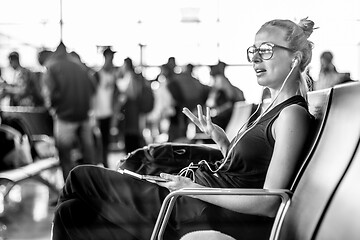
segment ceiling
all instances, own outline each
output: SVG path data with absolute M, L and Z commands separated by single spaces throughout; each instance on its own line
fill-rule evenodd
M 106 45 L 112 45 L 118 51 L 119 61 L 127 56 L 131 56 L 139 62 L 140 50 L 139 44 L 144 45 L 143 52 L 148 64 L 160 64 L 170 55 L 178 56 L 179 61 L 188 62 L 187 56 L 199 63 L 210 63 L 220 58 L 225 59 L 231 63 L 238 64 L 245 63 L 244 49 L 252 43 L 254 34 L 262 23 L 273 18 L 286 18 L 296 21 L 307 16 L 315 22 L 320 28 L 314 32 L 311 40 L 315 43 L 314 54 L 314 60 L 318 57 L 321 51 L 330 49 L 334 51 L 335 61 L 345 64 L 339 67 L 359 77 L 358 69 L 360 56 L 360 39 L 360 0 L 344 0 L 340 1 L 326 0 L 315 1 L 311 0 L 296 1 L 288 0 L 253 0 L 134 0 L 130 1 L 118 0 L 103 0 L 99 1 L 77 0 L 0 0 L 2 12 L 0 16 L 0 66 L 6 64 L 6 54 L 10 51 L 16 49 L 29 53 L 43 47 L 53 49 L 62 38 L 68 47 L 79 52 L 85 62 L 94 65 L 101 63 L 101 59 L 98 55 L 97 46 Z M 348 52 L 353 48 L 357 49 L 357 53 L 349 56 Z M 30 59 L 23 59 L 27 66 L 32 64 Z M 191 55 L 196 52 L 196 56 Z

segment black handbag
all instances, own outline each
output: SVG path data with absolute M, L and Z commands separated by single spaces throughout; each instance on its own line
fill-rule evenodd
M 220 150 L 206 145 L 178 143 L 163 143 L 161 144 L 151 144 L 136 150 L 128 154 L 124 159 L 120 160 L 118 167 L 120 168 L 129 170 L 140 174 L 153 175 L 158 175 L 162 172 L 166 173 L 175 174 L 179 173 L 184 168 L 190 165 L 191 163 L 196 164 L 201 160 L 205 160 L 208 162 L 214 162 L 223 158 L 223 156 Z

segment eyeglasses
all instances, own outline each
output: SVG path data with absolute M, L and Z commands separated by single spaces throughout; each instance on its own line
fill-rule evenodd
M 272 58 L 274 52 L 273 48 L 275 48 L 275 47 L 294 52 L 292 49 L 282 46 L 267 42 L 263 43 L 258 47 L 258 48 L 254 46 L 250 46 L 247 50 L 247 58 L 250 63 L 253 62 L 253 59 L 256 53 L 259 53 L 260 58 L 263 60 L 268 60 Z

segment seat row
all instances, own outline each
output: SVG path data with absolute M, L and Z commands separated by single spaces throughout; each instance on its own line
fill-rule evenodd
M 17 119 L 16 123 L 21 123 L 21 130 L 6 124 L 0 124 L 0 131 L 4 132 L 11 139 L 22 138 L 23 135 L 27 135 L 29 139 L 38 153 L 36 157 L 30 156 L 28 162 L 22 166 L 11 169 L 0 171 L 0 198 L 6 202 L 8 195 L 14 186 L 28 179 L 34 179 L 48 186 L 49 188 L 57 193 L 59 190 L 58 184 L 50 181 L 41 174 L 45 171 L 59 168 L 60 164 L 59 160 L 52 136 L 52 119 L 47 110 L 42 108 L 22 107 L 2 107 L 0 111 L 1 115 L 1 119 Z

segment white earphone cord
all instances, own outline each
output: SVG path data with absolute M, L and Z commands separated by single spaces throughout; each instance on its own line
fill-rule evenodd
M 261 104 L 258 104 L 257 109 L 255 110 L 241 127 L 238 132 L 236 136 L 236 140 L 235 142 L 227 153 L 227 154 L 221 164 L 217 169 L 213 170 L 210 166 L 206 160 L 200 160 L 197 165 L 205 164 L 212 173 L 216 173 L 224 167 L 230 156 L 230 154 L 239 141 L 241 140 L 243 136 L 253 128 L 254 128 L 259 121 L 271 107 L 274 103 L 283 89 L 285 85 L 296 66 L 294 63 L 282 84 L 282 85 L 279 91 L 276 96 L 270 103 L 267 107 L 253 123 L 243 132 L 242 131 L 243 128 L 248 125 L 248 124 L 250 120 L 257 112 L 260 108 Z M 183 175 L 185 172 L 185 177 L 189 171 L 192 173 L 193 178 L 196 178 L 195 177 L 194 171 L 190 168 L 195 165 L 191 162 L 190 165 L 182 169 L 179 173 L 179 175 Z M 238 135 L 241 134 L 240 136 Z

